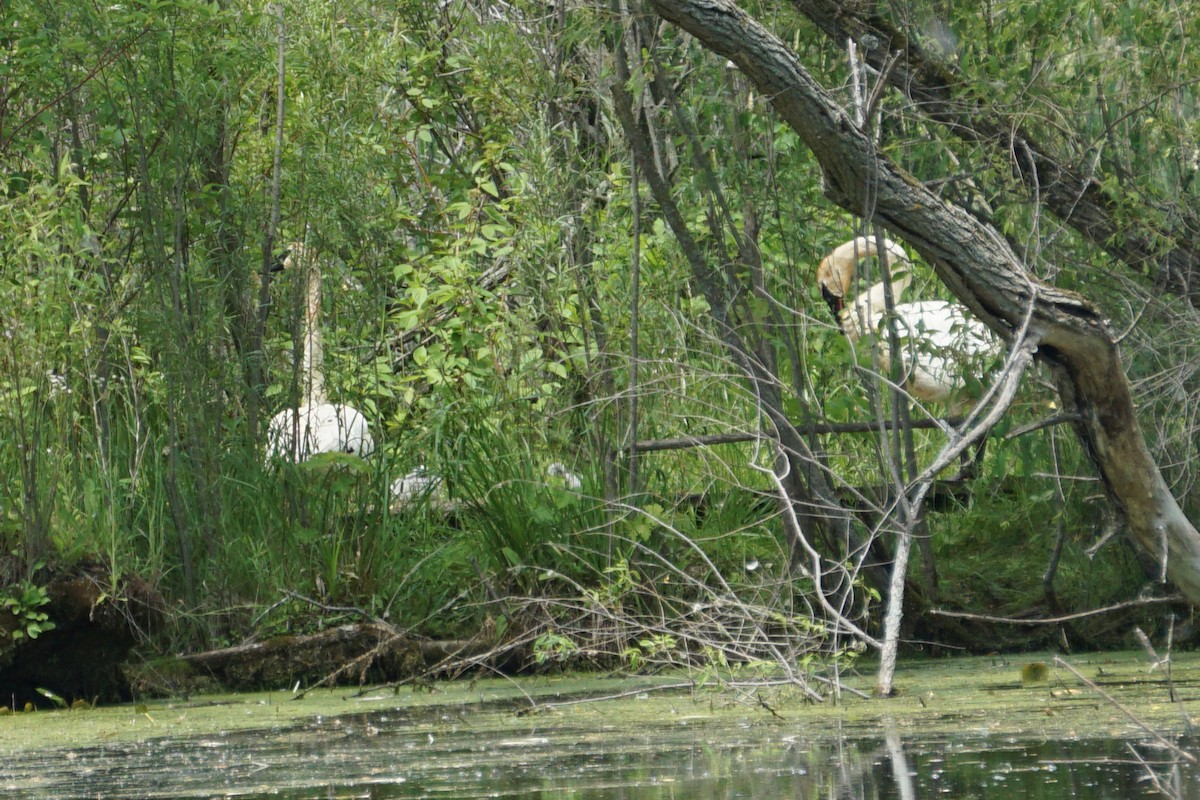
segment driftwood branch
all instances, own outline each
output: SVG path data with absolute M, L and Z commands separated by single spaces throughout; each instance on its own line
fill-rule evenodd
M 732 432 L 720 434 L 710 434 L 643 440 L 625 450 L 641 452 L 667 451 L 756 441 L 769 436 L 761 432 Z M 873 433 L 894 430 L 895 424 L 890 420 L 877 421 L 812 423 L 793 426 L 799 435 Z M 1080 418 L 1077 414 L 1059 414 L 1054 416 L 1026 424 L 1005 434 L 1004 439 L 1008 440 L 1052 426 L 1078 422 Z M 910 421 L 913 429 L 944 429 L 949 426 L 959 426 L 963 421 L 963 417 L 951 417 L 943 419 L 929 418 Z
M 359 680 L 391 680 L 423 674 L 433 666 L 452 658 L 466 658 L 493 650 L 491 643 L 474 640 L 433 641 L 409 637 L 383 622 L 374 621 L 342 625 L 305 635 L 286 636 L 183 656 L 180 660 L 213 676 L 230 689 L 249 689 L 267 685 L 291 685 L 297 682 L 308 688 L 348 675 Z

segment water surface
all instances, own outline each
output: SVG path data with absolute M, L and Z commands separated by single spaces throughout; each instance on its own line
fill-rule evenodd
M 1006 798 L 1117 800 L 1158 796 L 1139 755 L 1166 775 L 1169 754 L 1110 704 L 1061 678 L 1042 687 L 1024 687 L 1009 679 L 1020 667 L 971 658 L 925 686 L 923 672 L 908 673 L 908 695 L 894 700 L 846 699 L 839 705 L 802 703 L 797 691 L 761 690 L 775 711 L 737 700 L 741 692 L 641 692 L 618 701 L 564 705 L 583 691 L 607 692 L 630 681 L 547 680 L 526 682 L 459 684 L 434 694 L 329 692 L 324 698 L 329 709 L 362 706 L 362 711 L 301 717 L 283 694 L 157 705 L 141 713 L 131 708 L 0 717 L 0 791 L 7 797 L 498 798 L 821 798 Z M 1176 667 L 1178 703 L 1170 703 L 1166 688 L 1131 658 L 1099 668 L 1113 693 L 1154 721 L 1156 728 L 1196 750 L 1183 735 L 1197 696 L 1183 665 Z M 64 743 L 22 746 L 15 737 L 58 721 Z M 146 735 L 150 731 L 201 722 L 207 729 L 176 735 Z M 1182 797 L 1200 797 L 1195 772 L 1182 770 Z M 76 725 L 99 725 L 96 736 L 70 741 Z

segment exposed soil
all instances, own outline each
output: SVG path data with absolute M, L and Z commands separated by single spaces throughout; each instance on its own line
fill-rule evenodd
M 163 623 L 165 605 L 161 596 L 148 582 L 136 576 L 124 576 L 114 583 L 111 569 L 94 562 L 82 562 L 60 572 L 51 567 L 41 569 L 33 581 L 45 589 L 49 602 L 37 609 L 47 614 L 54 627 L 34 638 L 23 636 L 14 639 L 11 634 L 23 624 L 9 609 L 0 610 L 0 704 L 19 709 L 26 703 L 44 704 L 48 701 L 37 689 L 45 689 L 70 702 L 77 700 L 110 702 L 130 699 L 129 686 L 120 669 L 133 647 Z M 17 593 L 10 581 L 5 594 Z M 10 565 L 0 565 L 0 571 L 11 573 Z

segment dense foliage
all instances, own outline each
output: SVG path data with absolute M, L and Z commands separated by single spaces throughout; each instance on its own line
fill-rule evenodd
M 644 99 L 677 206 L 702 246 L 725 257 L 708 277 L 694 273 L 637 171 L 614 109 L 612 48 L 622 22 L 601 5 L 580 2 L 336 3 L 168 0 L 102 6 L 69 2 L 7 3 L 0 12 L 0 334 L 0 509 L 0 544 L 14 565 L 7 597 L 27 595 L 44 565 L 99 559 L 111 573 L 113 603 L 127 574 L 148 576 L 172 603 L 174 625 L 157 642 L 177 650 L 312 624 L 312 608 L 357 608 L 426 635 L 463 635 L 494 621 L 539 631 L 540 659 L 590 652 L 630 663 L 724 657 L 704 648 L 727 637 L 774 641 L 770 625 L 826 654 L 851 649 L 819 611 L 776 503 L 775 450 L 760 439 L 629 455 L 633 441 L 770 430 L 719 321 L 729 323 L 773 378 L 778 405 L 802 428 L 841 499 L 870 532 L 894 499 L 893 466 L 926 462 L 945 439 L 939 431 L 913 430 L 909 462 L 887 433 L 810 433 L 824 426 L 890 417 L 887 385 L 862 375 L 811 282 L 816 262 L 855 227 L 822 198 L 820 175 L 807 152 L 738 75 L 682 35 L 640 15 L 646 45 L 625 88 Z M 892 4 L 880 10 L 956 68 L 975 101 L 1019 119 L 1041 142 L 1103 183 L 1131 228 L 1148 209 L 1184 231 L 1200 205 L 1197 13 L 1184 3 L 1014 2 Z M 924 518 L 930 543 L 912 574 L 928 602 L 946 605 L 1000 614 L 1079 609 L 1129 599 L 1147 576 L 1120 539 L 1088 551 L 1114 517 L 1067 428 L 1023 428 L 1057 413 L 1054 395 L 1035 376 L 1000 424 L 966 492 Z M 1187 298 L 1162 290 L 1162 276 L 1117 263 L 1049 215 L 994 151 L 931 123 L 894 92 L 880 93 L 879 146 L 914 175 L 1000 225 L 1040 276 L 1086 294 L 1113 318 L 1156 454 L 1186 509 L 1196 519 L 1197 316 Z M 299 464 L 264 463 L 265 419 L 298 401 L 303 287 L 269 267 L 292 240 L 317 250 L 323 269 L 325 365 L 331 395 L 366 412 L 380 447 L 370 459 L 320 458 Z M 753 4 L 824 83 L 854 101 L 846 51 L 786 4 Z M 397 509 L 389 485 L 420 465 L 444 478 L 437 492 Z M 867 618 L 880 589 L 868 572 L 850 572 L 843 611 Z M 732 610 L 698 611 L 715 598 L 736 598 L 758 634 L 735 633 Z M 917 264 L 917 295 L 949 297 Z M 545 473 L 555 461 L 582 478 L 578 489 Z M 1054 550 L 1062 553 L 1052 592 L 1041 579 Z

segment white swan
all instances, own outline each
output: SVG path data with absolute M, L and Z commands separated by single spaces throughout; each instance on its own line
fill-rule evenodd
M 301 373 L 303 402 L 297 407 L 282 410 L 271 419 L 268 428 L 267 460 L 282 458 L 296 463 L 322 453 L 344 453 L 367 457 L 375 448 L 366 418 L 356 409 L 348 405 L 328 402 L 324 384 L 322 338 L 320 324 L 321 302 L 321 278 L 316 258 L 301 244 L 293 244 L 283 263 L 284 270 L 300 268 L 306 291 L 306 305 L 302 335 L 302 356 Z
M 943 403 L 954 414 L 970 406 L 967 376 L 980 371 L 980 362 L 999 351 L 997 342 L 985 325 L 968 315 L 964 306 L 940 300 L 895 303 L 894 313 L 904 352 L 902 383 L 911 395 L 921 401 Z M 876 335 L 885 317 L 885 285 L 881 280 L 847 305 L 846 301 L 860 260 L 878 253 L 874 237 L 858 237 L 837 247 L 822 260 L 817 270 L 817 281 L 823 296 L 833 311 L 844 334 L 854 343 L 867 336 Z M 892 280 L 892 296 L 895 301 L 911 281 L 908 255 L 898 243 L 883 240 L 890 266 L 902 264 L 903 274 Z M 890 373 L 891 359 L 885 336 L 880 335 L 879 361 L 882 373 Z

